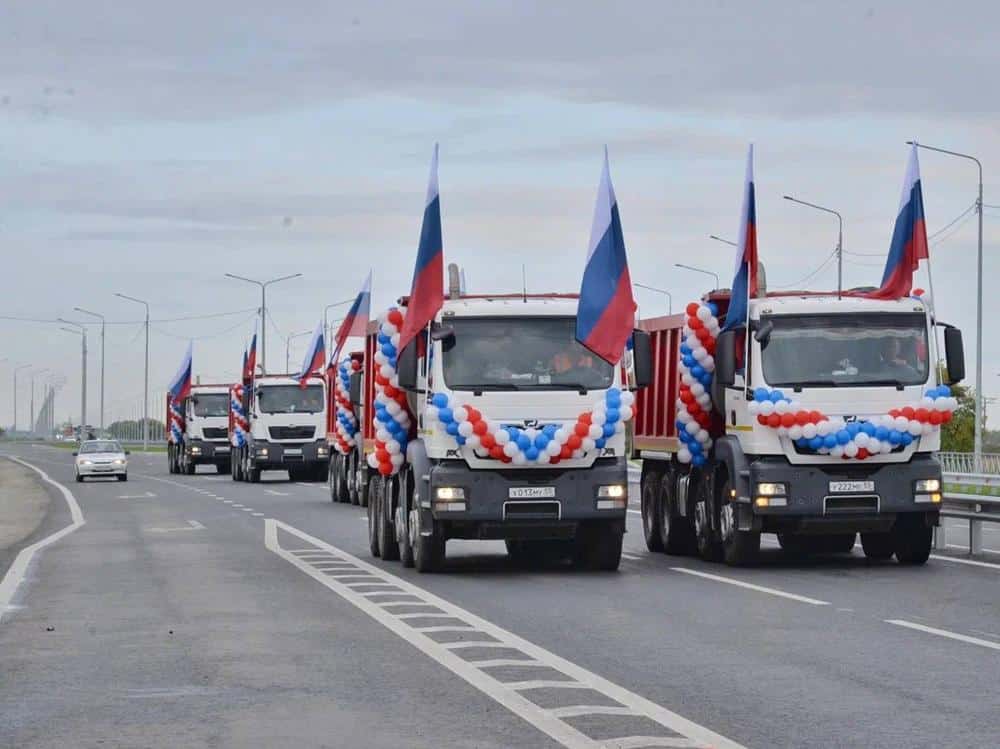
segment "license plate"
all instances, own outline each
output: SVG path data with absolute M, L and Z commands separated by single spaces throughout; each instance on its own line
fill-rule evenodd
M 226 454 L 230 452 L 230 448 L 228 447 L 217 447 L 215 452 L 222 454 Z
M 829 484 L 829 492 L 834 493 L 873 492 L 875 489 L 875 481 L 831 481 Z
M 509 498 L 551 498 L 555 497 L 555 487 L 513 487 L 509 489 Z
M 302 456 L 302 448 L 291 448 L 285 450 L 285 455 L 295 455 Z

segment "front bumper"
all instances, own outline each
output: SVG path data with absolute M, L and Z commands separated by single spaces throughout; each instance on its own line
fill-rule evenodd
M 914 490 L 915 482 L 922 479 L 941 479 L 940 464 L 930 455 L 917 454 L 908 463 L 854 464 L 841 466 L 793 465 L 783 458 L 759 459 L 750 465 L 750 497 L 741 497 L 744 508 L 750 510 L 763 530 L 808 531 L 883 531 L 891 528 L 897 515 L 923 513 L 933 525 L 937 523 L 940 503 L 916 500 Z M 782 483 L 787 486 L 786 503 L 761 507 L 755 503 L 755 489 L 760 482 Z M 831 485 L 831 482 L 871 482 L 872 487 L 847 490 Z
M 324 439 L 303 443 L 280 443 L 258 440 L 252 444 L 252 461 L 255 466 L 265 470 L 273 469 L 280 470 L 302 466 L 315 466 L 319 464 L 326 465 L 329 461 L 329 448 Z
M 446 523 L 449 528 L 449 537 L 509 539 L 514 538 L 572 538 L 581 522 L 606 521 L 624 524 L 627 508 L 627 466 L 624 458 L 597 460 L 592 467 L 584 469 L 532 468 L 506 468 L 495 470 L 471 469 L 462 461 L 445 461 L 434 466 L 430 473 L 430 497 L 421 497 L 421 510 L 430 512 L 435 521 Z M 460 487 L 465 494 L 462 502 L 435 500 L 440 487 Z M 623 494 L 614 501 L 597 495 L 599 486 L 622 486 Z M 549 496 L 510 496 L 514 494 L 530 494 L 532 489 Z
M 82 464 L 77 464 L 76 470 L 80 476 L 114 476 L 127 474 L 127 461 L 124 465 L 112 464 L 92 464 L 88 465 Z
M 196 465 L 205 464 L 214 464 L 230 460 L 231 446 L 227 441 L 219 442 L 210 442 L 202 440 L 191 440 L 184 446 L 188 457 L 191 462 Z

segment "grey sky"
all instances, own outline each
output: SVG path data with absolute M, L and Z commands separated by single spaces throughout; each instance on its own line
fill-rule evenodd
M 1000 100 L 992 89 L 1000 71 L 1000 12 L 995 3 L 624 3 L 420 3 L 294 3 L 294 10 L 269 2 L 70 2 L 11 0 L 0 9 L 0 239 L 4 260 L 1 315 L 52 318 L 86 306 L 117 320 L 137 320 L 142 309 L 113 297 L 117 290 L 150 300 L 154 319 L 249 309 L 258 303 L 252 287 L 224 279 L 225 271 L 263 278 L 297 271 L 306 277 L 274 288 L 270 308 L 282 334 L 312 328 L 327 304 L 354 295 L 369 265 L 376 268 L 374 303 L 379 309 L 408 288 L 432 143 L 441 142 L 441 190 L 446 260 L 465 263 L 472 290 L 515 290 L 525 262 L 533 290 L 574 290 L 580 281 L 603 145 L 607 142 L 634 280 L 672 290 L 676 308 L 704 290 L 701 276 L 672 267 L 678 261 L 711 268 L 728 280 L 732 252 L 706 236 L 736 232 L 745 144 L 756 142 L 759 244 L 772 286 L 791 284 L 816 268 L 833 248 L 837 228 L 832 218 L 780 200 L 784 192 L 836 208 L 846 215 L 845 244 L 848 255 L 847 284 L 877 283 L 894 220 L 909 138 L 978 154 L 986 165 L 986 203 L 1000 204 Z M 252 323 L 248 312 L 198 323 L 163 323 L 153 326 L 151 383 L 159 392 L 176 368 L 189 336 L 211 336 L 195 342 L 195 371 L 207 379 L 233 378 Z M 58 401 L 60 417 L 79 411 L 79 342 L 55 326 L 0 321 L 4 357 L 60 371 L 69 380 Z M 966 331 L 973 365 L 974 216 L 931 248 L 939 311 Z M 973 166 L 927 153 L 920 155 L 928 225 L 932 233 L 974 202 Z M 135 325 L 114 326 L 108 336 L 108 402 L 112 417 L 133 413 L 141 395 L 142 340 Z M 986 395 L 1000 391 L 1000 345 L 986 334 Z M 994 277 L 1000 210 L 986 210 L 986 276 Z M 0 424 L 11 422 L 10 368 L 0 366 Z M 665 312 L 664 298 L 638 290 L 643 314 Z M 269 364 L 284 363 L 284 342 L 270 329 Z M 814 278 L 813 287 L 830 288 L 836 280 L 832 264 Z M 97 421 L 97 378 L 90 380 L 90 420 Z M 986 318 L 1000 314 L 1000 298 L 988 292 Z M 301 360 L 307 337 L 293 342 L 293 367 Z

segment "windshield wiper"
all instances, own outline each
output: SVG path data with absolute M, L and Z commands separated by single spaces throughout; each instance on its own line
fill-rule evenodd
M 582 395 L 588 394 L 588 390 L 587 386 L 577 383 L 547 383 L 549 384 L 539 385 L 539 389 L 549 389 L 572 390 L 576 390 Z
M 882 386 L 891 385 L 896 387 L 896 389 L 902 391 L 906 385 L 898 379 L 888 378 L 883 379 L 867 380 L 861 382 L 853 383 L 859 386 Z
M 517 391 L 522 387 L 514 383 L 491 383 L 489 384 L 464 384 L 460 386 L 455 386 L 456 388 L 471 389 L 475 395 L 480 395 L 485 391 Z
M 798 381 L 791 384 L 794 392 L 800 392 L 803 387 L 836 387 L 841 384 L 832 379 L 816 379 L 812 380 Z

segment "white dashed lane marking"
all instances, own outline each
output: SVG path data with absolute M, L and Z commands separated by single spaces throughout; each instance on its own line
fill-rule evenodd
M 740 749 L 740 745 L 712 731 L 560 657 L 425 590 L 280 521 L 269 518 L 265 520 L 265 547 L 368 615 L 408 643 L 562 745 L 574 749 L 658 747 L 714 747 L 718 749 Z M 508 667 L 536 669 L 536 679 L 525 680 L 528 674 L 503 672 Z M 598 730 L 615 738 L 595 738 L 587 730 Z M 602 716 L 596 729 L 594 721 L 580 722 L 588 716 Z

